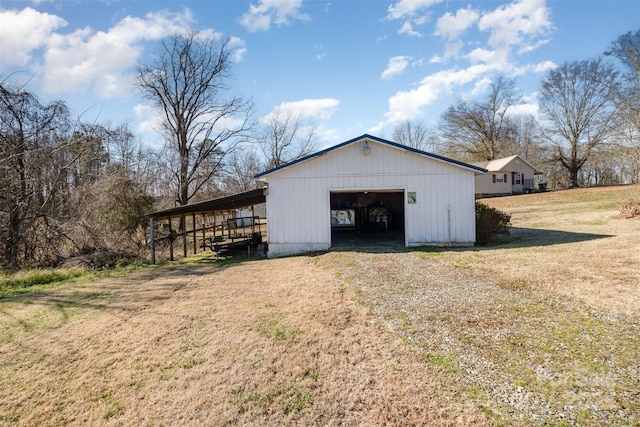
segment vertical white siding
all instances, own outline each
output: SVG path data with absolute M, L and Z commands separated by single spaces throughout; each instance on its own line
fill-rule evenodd
M 474 173 L 467 169 L 375 142 L 370 140 L 371 153 L 368 157 L 362 154 L 362 141 L 272 173 L 264 178 L 268 185 L 267 203 L 269 256 L 278 256 L 307 251 L 328 249 L 331 243 L 330 206 L 330 191 L 370 191 L 393 190 L 405 192 L 405 239 L 408 246 L 436 244 L 440 245 L 449 244 L 449 226 L 451 231 L 451 244 L 472 244 L 475 240 Z M 406 191 L 416 192 L 417 204 L 406 205 Z M 451 221 L 449 225 L 447 213 L 451 206 Z

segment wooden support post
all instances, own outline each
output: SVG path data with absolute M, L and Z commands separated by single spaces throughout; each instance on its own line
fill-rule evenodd
M 193 251 L 194 255 L 197 254 L 197 250 L 198 244 L 197 246 L 196 226 L 196 218 L 195 214 L 196 213 L 192 214 L 192 220 L 193 232 L 192 230 L 193 238 Z
M 187 236 L 186 223 L 186 219 L 185 215 L 181 215 L 182 231 L 183 253 L 183 257 L 187 258 Z
M 255 218 L 254 205 L 251 205 L 251 226 L 252 236 L 255 232 Z
M 174 261 L 174 250 L 173 239 L 172 218 L 170 217 L 168 218 L 169 224 L 169 241 L 170 257 L 170 261 Z
M 154 218 L 150 217 L 149 221 L 150 237 L 151 260 L 151 264 L 155 264 L 155 231 Z
M 204 244 L 206 237 L 206 216 L 204 213 L 202 216 L 202 234 L 203 244 Z M 206 246 L 204 246 L 203 249 L 206 253 Z

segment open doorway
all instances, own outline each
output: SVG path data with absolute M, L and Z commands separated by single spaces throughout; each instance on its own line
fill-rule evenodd
M 404 209 L 404 190 L 380 190 L 376 191 L 330 192 L 331 236 L 331 247 L 376 246 L 384 246 L 389 245 L 393 246 L 404 245 L 405 218 Z

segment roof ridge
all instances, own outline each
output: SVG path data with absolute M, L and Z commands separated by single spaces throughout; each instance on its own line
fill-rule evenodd
M 360 136 L 335 145 L 292 161 L 267 170 L 255 175 L 254 178 L 259 178 L 294 165 L 300 163 L 310 160 L 336 150 L 364 139 L 368 139 L 374 141 L 421 155 L 437 160 L 480 172 L 487 173 L 486 169 L 481 167 L 425 151 L 401 144 L 365 133 Z

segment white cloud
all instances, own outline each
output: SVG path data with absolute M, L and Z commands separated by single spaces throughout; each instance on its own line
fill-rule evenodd
M 319 126 L 315 129 L 314 134 L 319 143 L 318 150 L 321 150 L 329 147 L 335 145 L 336 141 L 344 140 L 344 137 L 340 136 L 337 130 L 329 128 L 323 126 Z
M 533 116 L 537 120 L 541 118 L 541 114 L 538 102 L 529 102 L 510 106 L 507 112 L 507 116 L 529 115 Z
M 387 68 L 382 72 L 381 79 L 388 80 L 395 76 L 403 73 L 406 68 L 409 64 L 411 57 L 407 56 L 395 56 L 390 59 L 388 63 Z
M 454 16 L 449 11 L 437 20 L 435 35 L 440 35 L 451 41 L 456 40 L 470 27 L 479 19 L 479 13 L 469 7 L 466 9 L 459 9 Z
M 446 39 L 444 55 L 435 55 L 431 60 L 432 63 L 441 63 L 450 58 L 457 58 L 462 50 L 464 44 L 461 38 L 465 31 L 476 23 L 479 17 L 479 13 L 470 7 L 458 10 L 455 15 L 447 12 L 437 20 L 434 35 L 441 36 Z
M 244 13 L 240 19 L 240 24 L 250 32 L 264 31 L 270 29 L 272 23 L 278 25 L 289 25 L 290 19 L 305 20 L 310 20 L 309 16 L 301 12 L 302 0 L 259 0 L 258 6 L 251 4 L 249 7 L 249 11 Z
M 463 99 L 472 99 L 477 97 L 485 93 L 492 83 L 491 79 L 487 77 L 484 77 L 475 82 L 473 89 L 468 93 L 463 95 Z
M 414 16 L 419 12 L 443 1 L 441 0 L 401 0 L 396 3 L 388 7 L 388 13 L 387 18 L 391 20 L 404 18 Z
M 531 51 L 548 42 L 546 36 L 554 29 L 550 19 L 550 12 L 545 0 L 515 0 L 486 12 L 481 12 L 470 7 L 460 9 L 454 14 L 446 13 L 439 18 L 435 25 L 434 35 L 442 36 L 445 41 L 442 51 L 433 55 L 428 62 L 432 65 L 443 64 L 451 58 L 468 61 L 468 66 L 458 62 L 455 68 L 440 71 L 425 77 L 414 89 L 398 92 L 389 98 L 389 106 L 384 119 L 373 129 L 381 132 L 386 126 L 417 117 L 423 108 L 451 94 L 453 90 L 472 84 L 472 88 L 464 96 L 473 97 L 485 91 L 490 77 L 497 72 L 513 77 L 533 71 L 540 73 L 556 66 L 549 61 L 538 64 L 518 64 L 516 55 Z M 404 24 L 413 31 L 412 24 L 416 15 L 438 1 L 418 0 L 401 0 L 388 8 L 387 19 L 402 19 Z M 463 36 L 471 30 L 479 30 L 485 33 L 487 40 L 473 40 L 476 47 L 465 52 L 465 47 L 472 44 Z M 533 111 L 535 107 L 524 106 L 520 109 Z
M 176 14 L 166 12 L 150 13 L 143 18 L 126 17 L 107 31 L 95 31 L 88 27 L 66 34 L 52 34 L 48 42 L 48 48 L 44 58 L 45 64 L 43 86 L 46 92 L 59 92 L 63 91 L 76 92 L 92 89 L 95 94 L 105 97 L 130 93 L 132 77 L 128 72 L 138 61 L 143 50 L 142 42 L 161 39 L 169 35 L 183 31 L 193 20 L 190 11 L 184 13 Z
M 134 106 L 134 112 L 138 120 L 137 132 L 141 134 L 154 134 L 161 133 L 163 126 L 163 119 L 159 111 L 148 105 L 144 104 L 138 104 Z
M 330 98 L 322 98 L 320 99 L 308 99 L 290 102 L 284 102 L 277 106 L 269 113 L 260 119 L 260 123 L 269 123 L 274 116 L 291 114 L 302 119 L 316 119 L 327 120 L 331 118 L 341 101 Z
M 518 0 L 508 4 L 498 7 L 494 11 L 483 14 L 479 21 L 478 26 L 481 31 L 488 31 L 490 34 L 488 42 L 490 46 L 494 47 L 508 45 L 519 45 L 523 44 L 528 45 L 530 40 L 540 35 L 548 33 L 552 28 L 552 24 L 549 18 L 550 14 L 549 10 L 546 6 L 546 0 Z
M 422 36 L 420 32 L 414 30 L 413 27 L 412 23 L 409 19 L 403 23 L 401 27 L 398 31 L 398 33 L 416 37 Z
M 389 6 L 387 10 L 387 20 L 394 20 L 401 19 L 403 22 L 398 32 L 401 34 L 406 34 L 410 36 L 421 36 L 422 34 L 415 29 L 414 25 L 420 26 L 425 24 L 430 21 L 430 16 L 426 11 L 432 6 L 443 1 L 441 0 L 401 0 Z
M 34 50 L 45 47 L 49 38 L 54 31 L 67 25 L 65 20 L 57 16 L 40 12 L 28 7 L 19 11 L 13 10 L 0 10 L 0 44 L 0 71 L 12 66 L 33 66 L 31 54 Z
M 242 61 L 247 52 L 245 45 L 245 41 L 237 37 L 231 37 L 229 44 L 230 48 L 233 49 L 231 56 L 231 60 L 235 63 L 238 63 Z
M 495 65 L 481 64 L 477 64 L 460 71 L 452 70 L 445 70 L 425 77 L 420 83 L 417 88 L 409 91 L 401 91 L 397 93 L 389 99 L 389 109 L 385 116 L 385 120 L 377 125 L 374 129 L 379 131 L 387 125 L 394 124 L 411 119 L 419 115 L 421 108 L 431 104 L 444 95 L 449 93 L 452 89 L 472 82 L 478 78 L 495 69 Z
M 481 48 L 476 48 L 467 54 L 467 58 L 472 64 L 485 63 L 492 63 L 499 67 L 505 71 L 509 69 L 510 64 L 509 55 L 509 50 L 504 48 L 500 49 L 489 50 Z
M 242 61 L 247 52 L 247 48 L 239 48 L 235 50 L 234 51 L 231 57 L 231 58 L 234 63 L 238 63 Z
M 436 54 L 437 55 L 433 55 L 429 60 L 429 63 L 432 64 L 439 64 L 444 62 L 444 59 L 442 55 Z
M 550 70 L 557 68 L 557 66 L 554 62 L 550 61 L 544 61 L 546 62 L 539 63 L 535 65 L 534 70 L 537 73 L 544 73 Z
M 518 53 L 525 53 L 533 51 L 546 44 L 550 42 L 550 39 L 542 39 L 532 43 L 526 43 L 522 45 L 518 51 Z

